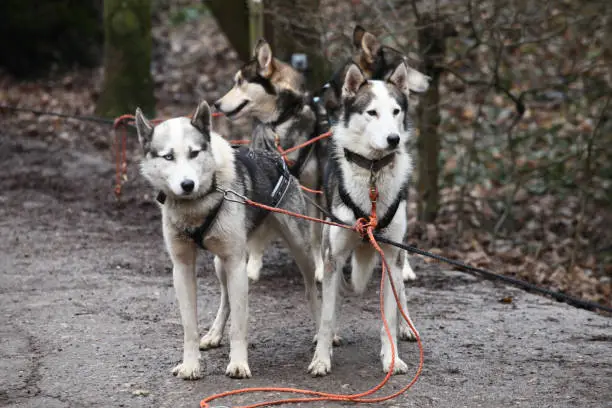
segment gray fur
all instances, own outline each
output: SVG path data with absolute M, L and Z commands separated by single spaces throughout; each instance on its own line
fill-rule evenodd
M 277 151 L 277 142 L 283 150 L 302 144 L 317 135 L 317 119 L 304 91 L 303 86 L 304 80 L 302 75 L 290 66 L 274 58 L 270 46 L 263 40 L 258 42 L 253 52 L 253 59 L 247 63 L 236 73 L 234 87 L 214 104 L 218 109 L 234 118 L 246 115 L 256 122 L 252 137 L 254 147 Z M 300 184 L 313 189 L 321 189 L 322 173 L 326 143 L 322 141 L 315 146 L 298 150 L 286 155 L 289 162 L 298 163 L 291 168 L 292 172 L 299 180 Z M 313 257 L 317 266 L 316 273 L 318 280 L 322 275 L 322 261 L 320 251 L 320 227 L 316 224 L 312 229 Z M 259 277 L 262 255 L 252 251 L 248 267 L 249 277 L 256 281 Z M 307 206 L 307 215 L 319 218 L 319 212 L 314 206 Z M 319 201 L 320 197 L 313 197 Z

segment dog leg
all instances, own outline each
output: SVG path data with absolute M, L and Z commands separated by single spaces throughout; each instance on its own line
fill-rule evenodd
M 409 256 L 405 253 L 403 257 L 404 261 L 402 267 L 402 277 L 404 281 L 412 280 L 416 280 L 416 275 L 411 266 L 409 262 Z
M 262 266 L 262 259 L 266 248 L 274 237 L 274 232 L 267 228 L 259 228 L 253 232 L 248 242 L 248 253 L 249 251 L 247 266 L 247 274 L 249 278 L 255 282 L 259 280 Z
M 278 217 L 277 220 L 282 226 L 280 230 L 299 268 L 304 280 L 306 298 L 315 324 L 315 330 L 318 330 L 319 326 L 321 305 L 318 295 L 318 291 L 315 279 L 314 263 L 310 255 L 310 246 L 308 233 L 310 229 L 306 221 L 293 219 L 286 217 Z
M 248 305 L 248 278 L 246 274 L 246 254 L 243 250 L 242 253 L 231 255 L 222 261 L 222 265 L 227 277 L 227 287 L 229 298 L 231 323 L 230 328 L 230 361 L 226 369 L 226 375 L 235 378 L 251 378 L 251 372 L 248 364 L 247 343 Z
M 384 298 L 384 311 L 391 335 L 391 341 L 389 339 L 383 325 L 381 329 L 381 360 L 384 372 L 389 372 L 391 367 L 392 355 L 395 355 L 395 361 L 393 374 L 403 374 L 407 372 L 408 368 L 405 362 L 400 359 L 397 344 L 397 335 L 398 323 L 397 316 L 398 312 L 397 303 L 394 296 L 389 279 L 389 275 L 393 279 L 398 295 L 401 298 L 400 292 L 404 290 L 403 282 L 401 278 L 401 272 L 394 261 L 389 264 L 390 269 L 385 279 L 383 292 Z M 397 249 L 387 246 L 383 248 L 386 259 L 396 260 L 397 253 Z M 395 352 L 392 352 L 391 342 Z
M 343 263 L 352 247 L 351 236 L 353 232 L 341 231 L 336 227 L 324 227 L 325 234 L 329 233 L 329 237 L 326 244 L 325 263 L 325 272 L 323 278 L 322 289 L 323 287 L 322 296 L 321 319 L 317 336 L 317 343 L 314 355 L 308 369 L 311 375 L 316 376 L 324 376 L 331 372 L 332 342 L 336 325 L 336 311 L 339 298 L 339 288 Z
M 416 337 L 403 317 L 402 315 L 398 316 L 399 326 L 399 336 L 400 340 L 407 341 L 416 341 Z M 402 280 L 396 289 L 400 298 L 400 302 L 404 309 L 405 314 L 409 319 L 416 331 L 416 327 L 410 317 L 408 310 L 406 290 L 403 280 Z
M 322 232 L 322 225 L 319 223 L 311 223 L 311 242 L 312 254 L 315 264 L 315 277 L 317 282 L 322 282 L 324 271 L 324 264 L 322 254 L 321 242 Z M 309 204 L 308 209 L 308 215 L 312 217 L 319 218 L 321 217 L 320 211 L 315 207 Z M 315 200 L 317 204 L 322 205 L 320 197 L 316 197 Z
M 197 325 L 196 277 L 195 270 L 196 250 L 193 243 L 181 241 L 171 238 L 165 240 L 168 244 L 168 249 L 173 262 L 173 283 L 179 305 L 180 312 L 184 333 L 183 361 L 172 369 L 173 374 L 180 378 L 192 380 L 197 379 L 201 377 L 200 363 L 200 353 L 198 345 L 199 339 Z
M 201 350 L 219 347 L 223 337 L 224 331 L 229 315 L 230 310 L 227 287 L 227 278 L 221 261 L 219 257 L 215 256 L 214 261 L 214 266 L 216 274 L 220 284 L 221 294 L 220 303 L 216 317 L 207 334 L 201 338 L 199 346 Z

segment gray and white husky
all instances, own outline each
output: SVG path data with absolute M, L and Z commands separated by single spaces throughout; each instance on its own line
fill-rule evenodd
M 412 169 L 412 161 L 406 146 L 406 140 L 411 136 L 411 122 L 408 110 L 409 73 L 404 63 L 399 63 L 387 81 L 368 80 L 357 64 L 350 64 L 342 86 L 340 120 L 334 125 L 324 186 L 328 211 L 343 222 L 353 225 L 358 218 L 370 215 L 371 205 L 369 195 L 371 180 L 375 180 L 379 195 L 377 203 L 378 226 L 377 233 L 399 243 L 403 238 L 407 227 L 405 194 Z M 331 370 L 332 343 L 336 319 L 336 306 L 343 277 L 342 269 L 347 257 L 351 256 L 352 273 L 351 277 L 352 289 L 358 293 L 362 293 L 371 277 L 378 255 L 368 241 L 364 242 L 355 232 L 335 227 L 325 226 L 323 234 L 324 273 L 322 299 L 322 311 L 315 353 L 308 371 L 315 376 L 327 375 Z M 384 286 L 384 311 L 388 320 L 396 353 L 394 374 L 405 373 L 408 366 L 398 357 L 397 336 L 409 340 L 415 337 L 405 322 L 398 322 L 398 309 L 388 279 Z M 396 247 L 382 244 L 382 248 L 390 266 L 390 275 L 394 281 L 402 306 L 406 309 L 406 298 L 401 268 L 395 261 L 399 253 Z M 384 372 L 389 372 L 392 357 L 390 343 L 385 331 L 381 330 L 381 358 Z
M 314 275 L 315 266 L 310 253 L 310 226 L 307 221 L 254 208 L 224 198 L 236 199 L 240 196 L 303 214 L 306 205 L 297 180 L 286 171 L 285 163 L 277 153 L 246 148 L 235 149 L 219 135 L 211 130 L 211 117 L 209 105 L 202 101 L 191 120 L 187 118 L 170 119 L 154 127 L 143 115 L 139 108 L 136 112 L 136 124 L 139 140 L 145 153 L 140 167 L 143 175 L 160 194 L 158 198 L 161 210 L 164 241 L 173 264 L 173 278 L 184 331 L 183 361 L 172 370 L 174 374 L 183 379 L 196 379 L 200 377 L 200 350 L 220 346 L 227 320 L 231 315 L 230 340 L 230 359 L 225 375 L 237 378 L 251 377 L 247 356 L 248 280 L 246 271 L 247 249 L 250 242 L 271 231 L 285 240 L 303 276 L 308 303 L 315 322 L 320 318 L 320 307 Z M 207 334 L 199 340 L 197 323 L 196 280 L 196 256 L 200 245 L 215 254 L 214 266 L 221 288 L 221 299 L 217 314 Z
M 263 39 L 258 42 L 253 52 L 253 58 L 235 74 L 233 87 L 213 105 L 229 118 L 248 117 L 254 119 L 256 123 L 253 133 L 253 143 L 255 147 L 276 150 L 276 142 L 284 149 L 298 145 L 321 133 L 317 127 L 318 123 L 314 106 L 304 90 L 304 80 L 303 75 L 287 64 L 274 58 L 270 45 Z M 299 180 L 302 185 L 315 189 L 320 189 L 322 178 L 324 142 L 318 142 L 287 155 L 290 170 Z M 253 280 L 259 279 L 263 253 L 271 238 L 262 236 L 260 240 L 251 242 L 247 267 L 248 275 Z M 321 227 L 317 224 L 312 227 L 312 255 L 315 261 L 316 269 L 315 275 L 319 281 L 323 274 L 323 266 L 320 248 Z M 307 214 L 313 217 L 319 217 L 317 208 L 309 204 Z

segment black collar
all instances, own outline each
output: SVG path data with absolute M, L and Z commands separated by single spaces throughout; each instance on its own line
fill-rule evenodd
M 369 170 L 373 172 L 378 172 L 384 167 L 390 164 L 393 160 L 395 156 L 395 152 L 389 154 L 380 159 L 376 160 L 372 160 L 353 152 L 345 148 L 344 151 L 345 157 L 348 161 L 353 163 L 364 169 Z
M 267 123 L 274 131 L 280 125 L 286 122 L 294 116 L 299 115 L 306 102 L 303 96 L 292 91 L 285 90 L 279 93 L 276 104 L 277 108 L 279 108 L 279 115 L 276 120 Z
M 295 109 L 286 109 L 281 112 L 276 120 L 273 121 L 268 123 L 268 127 L 269 126 L 275 131 L 277 127 L 286 122 L 294 115 L 295 111 Z

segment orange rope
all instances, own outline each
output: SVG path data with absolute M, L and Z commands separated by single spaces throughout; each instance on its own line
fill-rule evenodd
M 311 189 L 305 186 L 301 185 L 300 184 L 300 188 L 305 191 L 308 192 L 316 194 L 323 194 L 323 191 L 314 189 Z
M 302 389 L 282 387 L 257 387 L 234 390 L 212 395 L 200 401 L 200 408 L 211 408 L 209 403 L 214 400 L 244 393 L 263 392 L 276 392 L 309 395 L 314 397 L 291 398 L 264 402 L 243 406 L 239 406 L 234 408 L 256 408 L 266 406 L 295 403 L 325 401 L 343 401 L 357 403 L 378 403 L 392 399 L 407 391 L 416 383 L 423 369 L 424 353 L 420 337 L 404 310 L 399 298 L 394 282 L 390 275 L 390 270 L 382 249 L 374 237 L 374 230 L 377 224 L 376 211 L 376 201 L 378 193 L 374 186 L 370 192 L 372 207 L 371 215 L 368 220 L 361 218 L 357 220 L 355 226 L 350 226 L 311 217 L 255 202 L 247 198 L 244 203 L 270 211 L 326 224 L 356 231 L 364 237 L 367 236 L 370 242 L 382 258 L 382 272 L 380 286 L 380 299 L 381 315 L 385 331 L 391 345 L 392 361 L 388 372 L 384 378 L 379 384 L 367 391 L 355 394 L 334 394 Z M 384 311 L 384 283 L 387 273 L 393 294 L 402 317 L 409 326 L 416 338 L 419 351 L 419 364 L 413 379 L 404 387 L 398 391 L 387 396 L 371 398 L 364 398 L 378 391 L 385 386 L 394 371 L 395 361 L 395 347 Z
M 280 144 L 278 147 L 279 151 L 283 156 L 293 152 L 314 143 L 318 141 L 331 136 L 333 132 L 329 131 L 328 131 L 309 140 L 303 143 L 287 149 L 283 150 L 280 146 Z

